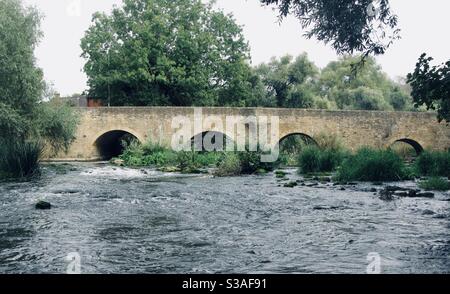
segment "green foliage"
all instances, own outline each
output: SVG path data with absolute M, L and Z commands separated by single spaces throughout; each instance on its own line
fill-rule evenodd
M 280 13 L 280 17 L 285 17 L 289 14 L 292 14 L 299 19 L 303 29 L 307 30 L 305 35 L 309 38 L 314 37 L 325 43 L 331 43 L 332 47 L 336 50 L 338 54 L 351 54 L 356 51 L 363 52 L 367 55 L 372 54 L 384 54 L 387 49 L 393 41 L 398 38 L 399 30 L 397 27 L 397 16 L 392 13 L 388 0 L 381 0 L 376 2 L 379 4 L 379 11 L 368 12 L 374 4 L 374 0 L 362 0 L 358 1 L 350 0 L 260 0 L 264 5 L 276 5 Z
M 331 62 L 321 71 L 308 59 L 307 54 L 302 54 L 294 60 L 291 56 L 285 56 L 279 59 L 273 58 L 269 63 L 260 65 L 254 69 L 258 86 L 254 86 L 254 89 L 267 89 L 257 94 L 263 98 L 256 102 L 249 102 L 249 106 L 261 106 L 295 108 L 338 109 L 363 110 L 414 110 L 407 86 L 390 80 L 373 58 L 367 57 L 364 64 L 360 66 L 356 75 L 352 66 L 360 60 L 360 56 L 345 56 L 337 61 Z
M 340 168 L 338 169 L 337 180 L 342 181 L 398 181 L 406 179 L 408 175 L 407 171 L 401 158 L 391 150 L 376 150 L 368 148 L 359 149 L 356 154 L 350 155 L 344 160 Z
M 307 54 L 303 54 L 294 59 L 289 54 L 278 59 L 273 58 L 268 64 L 262 64 L 255 68 L 255 72 L 267 90 L 266 100 L 270 101 L 267 106 L 287 107 L 314 108 L 314 99 L 312 89 L 311 79 L 315 77 L 318 73 L 318 69 L 308 58 Z
M 325 97 L 335 105 L 337 109 L 364 110 L 382 110 L 386 111 L 399 110 L 412 110 L 412 101 L 405 87 L 390 80 L 377 63 L 374 58 L 368 57 L 363 66 L 359 68 L 356 76 L 353 72 L 352 65 L 359 61 L 359 57 L 345 56 L 336 61 L 330 62 L 322 71 L 317 86 L 318 96 Z
M 0 130 L 0 139 L 4 142 L 17 142 L 2 149 L 4 162 L 4 167 L 11 176 L 25 177 L 37 170 L 38 158 L 41 154 L 40 143 L 27 142 L 32 139 L 36 141 L 49 142 L 55 152 L 67 147 L 72 142 L 76 126 L 75 114 L 69 108 L 48 103 L 40 103 L 44 94 L 45 86 L 41 69 L 37 67 L 34 55 L 34 50 L 38 43 L 41 36 L 40 25 L 41 16 L 35 8 L 23 7 L 21 0 L 0 0 L 0 7 Z M 8 155 L 3 154 L 9 151 L 13 153 Z
M 245 99 L 252 100 L 252 74 L 248 64 L 249 54 L 249 47 L 243 36 L 241 27 L 236 24 L 232 16 L 212 9 L 212 3 L 204 4 L 199 0 L 125 0 L 123 6 L 113 9 L 111 15 L 96 13 L 93 17 L 93 24 L 81 41 L 82 55 L 87 61 L 84 69 L 87 75 L 91 96 L 106 99 L 111 89 L 111 105 L 149 106 L 153 105 L 198 106 L 210 106 L 223 105 L 238 106 L 243 104 Z
M 223 156 L 219 162 L 218 161 L 217 169 L 214 174 L 217 176 L 221 177 L 234 176 L 240 175 L 242 171 L 241 163 L 239 157 L 236 153 L 228 152 L 223 154 Z
M 415 162 L 415 167 L 417 171 L 420 175 L 429 176 L 443 176 L 450 177 L 450 152 L 423 152 L 417 159 Z
M 420 181 L 419 187 L 426 190 L 437 191 L 446 191 L 450 190 L 450 183 L 449 181 L 439 177 L 433 177 L 421 182 Z
M 21 1 L 17 0 L 2 0 L 0 3 L 0 78 L 0 139 L 9 140 L 24 140 L 30 132 L 33 119 L 38 113 L 34 110 L 43 92 L 44 86 L 42 70 L 37 68 L 33 52 L 41 36 L 39 28 L 41 18 L 38 12 L 33 8 L 26 8 L 22 6 Z
M 304 135 L 299 134 L 295 134 L 287 137 L 280 141 L 280 155 L 279 162 L 285 165 L 290 166 L 297 166 L 299 153 L 307 146 L 311 144 L 316 144 L 311 138 Z
M 407 81 L 412 87 L 412 95 L 416 108 L 425 105 L 428 109 L 437 110 L 438 112 L 438 120 L 440 121 L 445 120 L 450 123 L 450 60 L 440 66 L 431 66 L 430 62 L 434 59 L 425 55 L 427 54 L 422 54 L 419 59 L 414 72 L 407 75 Z
M 124 151 L 119 158 L 124 161 L 125 165 L 133 167 L 150 166 L 163 166 L 176 163 L 176 154 L 173 152 L 161 146 L 150 141 L 146 142 L 145 144 L 141 144 L 136 141 L 134 141 L 129 144 L 125 145 Z
M 72 108 L 64 104 L 41 103 L 37 108 L 39 114 L 34 123 L 37 128 L 38 136 L 42 138 L 48 145 L 52 147 L 54 153 L 57 153 L 62 150 L 67 150 L 72 142 L 75 140 L 75 134 L 78 124 L 79 118 Z
M 17 110 L 13 108 L 13 107 L 3 103 L 0 103 L 0 128 L 2 131 L 0 137 L 0 139 L 15 138 L 21 138 L 21 139 L 25 138 L 27 133 L 31 130 L 31 122 L 25 117 L 19 114 Z
M 0 176 L 7 178 L 29 178 L 38 174 L 39 172 L 39 162 L 43 148 L 41 143 L 28 141 L 22 142 L 3 141 L 2 139 L 0 146 Z
M 255 152 L 248 151 L 245 151 L 241 152 L 237 152 L 237 155 L 239 159 L 241 168 L 241 173 L 244 174 L 253 174 L 257 172 L 258 170 L 262 170 L 271 171 L 275 169 L 278 163 L 264 162 L 261 161 L 262 153 L 261 151 Z
M 37 67 L 34 55 L 34 49 L 38 43 L 41 36 L 40 25 L 41 16 L 36 9 L 23 6 L 20 0 L 2 0 L 0 3 L 0 26 L 1 30 L 0 37 L 0 109 L 6 107 L 13 108 L 15 113 L 11 116 L 23 116 L 23 119 L 31 119 L 36 113 L 33 111 L 43 92 L 44 88 L 43 75 L 42 70 Z M 9 135 L 2 132 L 2 135 Z
M 298 161 L 299 163 L 299 172 L 305 174 L 309 173 L 326 172 L 331 172 L 336 170 L 343 160 L 345 155 L 342 151 L 338 150 L 325 149 L 321 149 L 317 146 L 308 146 L 300 153 Z

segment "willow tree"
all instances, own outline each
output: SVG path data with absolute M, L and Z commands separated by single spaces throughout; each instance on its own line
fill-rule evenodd
M 88 77 L 89 94 L 104 100 L 112 105 L 131 105 L 135 106 L 162 105 L 188 106 L 193 105 L 238 105 L 251 94 L 251 71 L 248 64 L 249 54 L 249 47 L 243 36 L 241 27 L 236 24 L 232 16 L 213 10 L 212 3 L 205 4 L 198 0 L 189 1 L 181 0 L 125 0 L 122 7 L 113 9 L 112 14 L 96 13 L 93 17 L 93 23 L 82 40 L 82 56 L 87 60 L 84 69 Z
M 36 66 L 36 61 L 34 55 L 34 50 L 42 35 L 40 29 L 40 21 L 41 17 L 38 11 L 34 8 L 25 8 L 19 0 L 0 0 L 0 116 L 0 139 L 6 139 L 12 136 L 17 137 L 24 137 L 30 131 L 31 125 L 30 120 L 34 118 L 37 114 L 34 110 L 44 90 L 43 74 L 41 69 Z
M 5 142 L 13 142 L 20 144 L 30 140 L 49 142 L 56 152 L 66 147 L 72 142 L 76 128 L 77 118 L 74 112 L 63 105 L 57 107 L 48 103 L 43 102 L 44 91 L 47 87 L 43 77 L 42 70 L 37 66 L 34 51 L 42 36 L 40 28 L 41 15 L 36 8 L 24 6 L 20 0 L 0 0 L 0 127 L 0 146 Z M 0 151 L 4 152 L 5 148 Z

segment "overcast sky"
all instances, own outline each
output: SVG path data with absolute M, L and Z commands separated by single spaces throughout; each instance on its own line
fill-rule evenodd
M 121 0 L 25 0 L 25 4 L 34 5 L 45 15 L 42 25 L 42 29 L 45 35 L 36 52 L 39 67 L 43 68 L 46 80 L 53 83 L 56 90 L 65 95 L 80 93 L 86 89 L 86 77 L 82 70 L 85 61 L 81 58 L 80 40 L 90 24 L 92 14 L 97 11 L 109 12 L 114 4 L 120 5 Z M 402 39 L 396 42 L 385 55 L 377 58 L 383 69 L 393 78 L 404 76 L 413 69 L 416 62 L 421 53 L 426 52 L 436 58 L 436 63 L 444 62 L 450 58 L 450 42 L 449 38 L 450 22 L 448 15 L 450 8 L 450 1 L 444 0 L 390 0 L 394 12 L 399 16 Z M 217 7 L 227 12 L 233 13 L 237 22 L 243 26 L 244 34 L 251 46 L 252 61 L 255 65 L 269 60 L 273 56 L 281 56 L 286 54 L 297 55 L 303 52 L 307 52 L 310 58 L 320 67 L 324 67 L 328 62 L 338 57 L 330 47 L 313 40 L 308 40 L 302 37 L 301 29 L 297 20 L 293 18 L 288 18 L 280 25 L 277 20 L 277 13 L 266 7 L 261 7 L 258 0 L 217 0 Z

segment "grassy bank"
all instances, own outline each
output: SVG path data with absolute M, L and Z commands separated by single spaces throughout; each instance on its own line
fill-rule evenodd
M 427 152 L 418 157 L 415 163 L 410 165 L 405 164 L 404 158 L 393 150 L 381 150 L 369 148 L 362 148 L 353 153 L 344 149 L 337 138 L 324 136 L 314 145 L 303 145 L 298 148 L 291 148 L 296 152 L 289 155 L 296 154 L 297 158 L 295 161 L 301 174 L 307 175 L 321 173 L 335 173 L 335 180 L 340 182 L 359 181 L 399 181 L 417 178 L 423 176 L 449 176 L 450 157 L 448 152 Z M 118 158 L 125 166 L 136 167 L 144 167 L 151 166 L 159 168 L 164 171 L 176 171 L 188 173 L 197 173 L 209 168 L 214 169 L 217 176 L 234 176 L 244 174 L 264 173 L 273 170 L 284 162 L 285 158 L 281 157 L 278 163 L 261 163 L 261 152 L 176 152 L 154 143 L 148 142 L 144 144 L 132 143 L 125 148 L 125 152 Z M 424 185 L 439 185 L 435 179 Z M 446 186 L 440 184 L 441 188 Z
M 214 168 L 216 176 L 231 176 L 245 174 L 253 174 L 273 170 L 277 164 L 261 162 L 261 152 L 200 152 L 188 151 L 176 152 L 160 145 L 150 142 L 143 144 L 133 143 L 126 147 L 124 153 L 118 158 L 111 160 L 114 162 L 119 162 L 130 167 L 156 167 L 164 171 L 176 171 L 186 173 L 198 173 L 210 168 Z

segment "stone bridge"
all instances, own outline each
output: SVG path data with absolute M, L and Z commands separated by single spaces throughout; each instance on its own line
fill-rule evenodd
M 409 112 L 351 111 L 337 111 L 293 109 L 247 108 L 201 108 L 203 119 L 212 116 L 222 118 L 225 123 L 227 116 L 240 117 L 268 117 L 275 116 L 279 117 L 279 131 L 276 140 L 280 141 L 289 136 L 299 134 L 313 138 L 321 133 L 336 134 L 348 149 L 353 150 L 363 146 L 386 148 L 399 141 L 410 144 L 419 152 L 425 150 L 446 150 L 450 148 L 450 127 L 444 123 L 437 122 L 435 113 Z M 53 159 L 62 160 L 75 160 L 84 161 L 108 159 L 121 153 L 121 142 L 125 135 L 143 142 L 150 140 L 167 146 L 171 146 L 172 137 L 176 131 L 172 124 L 175 117 L 185 116 L 194 119 L 195 108 L 173 107 L 107 107 L 103 108 L 79 108 L 80 120 L 75 140 L 67 152 L 59 154 Z M 192 130 L 193 135 L 201 134 L 210 131 L 218 131 L 210 126 L 203 126 L 203 129 Z M 224 134 L 235 140 L 233 135 L 224 130 Z

